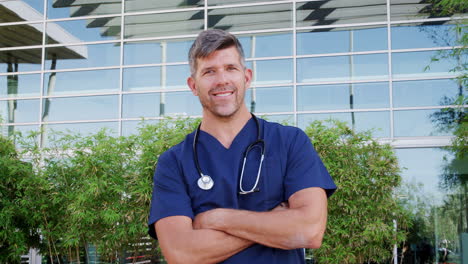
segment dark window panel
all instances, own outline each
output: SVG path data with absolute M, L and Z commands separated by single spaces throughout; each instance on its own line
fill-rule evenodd
M 280 28 L 288 28 L 292 27 L 292 4 L 279 4 L 277 5 L 254 6 L 246 7 L 225 8 L 219 9 L 213 9 L 208 11 L 208 28 L 214 28 L 232 31 L 241 31 L 256 30 Z
M 125 16 L 125 39 L 158 37 L 180 35 L 197 34 L 203 30 L 204 16 L 203 11 L 190 11 L 186 12 L 180 12 L 157 14 L 127 16 Z
M 122 0 L 100 0 L 98 1 L 80 0 L 69 1 L 65 0 L 48 0 L 48 10 L 47 14 L 48 18 L 65 18 L 70 17 L 93 16 L 97 15 L 120 14 L 121 12 L 121 4 Z
M 115 40 L 120 40 L 121 28 L 121 17 L 105 17 L 103 18 L 88 19 L 53 22 L 48 22 L 46 25 L 48 35 L 46 39 L 46 44 L 65 44 L 96 41 Z M 53 34 L 53 32 L 62 32 L 62 34 Z

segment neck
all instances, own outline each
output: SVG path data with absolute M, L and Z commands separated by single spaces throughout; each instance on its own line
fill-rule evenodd
M 241 107 L 236 113 L 229 117 L 222 117 L 216 116 L 209 112 L 204 110 L 203 115 L 202 121 L 200 129 L 208 133 L 217 139 L 225 148 L 229 148 L 232 142 L 236 136 L 249 120 L 250 120 L 251 116 L 250 112 L 248 111 L 246 107 Z

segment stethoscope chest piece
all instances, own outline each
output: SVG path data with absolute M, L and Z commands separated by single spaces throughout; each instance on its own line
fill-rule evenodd
M 213 179 L 208 175 L 203 175 L 202 173 L 202 176 L 198 179 L 197 183 L 200 189 L 206 190 L 210 190 L 213 187 L 214 183 Z

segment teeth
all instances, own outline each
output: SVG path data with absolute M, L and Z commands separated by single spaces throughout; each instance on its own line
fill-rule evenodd
M 230 93 L 224 93 L 215 95 L 215 96 L 224 97 L 228 96 L 232 94 L 232 92 Z

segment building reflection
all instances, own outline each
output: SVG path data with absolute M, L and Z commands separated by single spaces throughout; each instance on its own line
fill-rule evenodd
M 51 44 L 58 44 L 69 41 L 79 42 L 79 40 L 74 37 L 57 25 L 50 25 L 47 29 L 45 35 L 43 24 L 36 23 L 34 24 L 23 24 L 15 25 L 13 30 L 7 26 L 0 27 L 0 47 L 17 47 L 41 44 L 44 35 L 49 39 Z M 21 92 L 18 91 L 19 81 L 19 75 L 21 64 L 42 64 L 42 49 L 27 49 L 7 50 L 0 52 L 0 62 L 7 64 L 7 82 L 7 96 L 11 97 L 15 97 Z M 15 22 L 26 21 L 35 21 L 43 19 L 43 16 L 39 14 L 36 10 L 26 3 L 22 1 L 9 1 L 0 3 L 0 16 L 4 22 L 9 22 L 8 19 Z M 47 54 L 47 59 L 52 61 L 50 70 L 55 70 L 56 66 L 57 60 L 76 59 L 87 59 L 87 51 L 81 47 L 59 47 L 55 49 L 53 54 Z M 15 117 L 17 110 L 17 99 L 12 99 L 7 101 L 7 123 L 14 124 L 16 120 Z M 54 84 L 55 74 L 51 74 L 48 81 L 48 91 L 54 91 Z M 43 120 L 47 120 L 49 104 L 49 99 L 45 99 L 44 105 L 45 112 L 42 116 Z M 11 125 L 8 128 L 8 135 L 13 135 L 15 126 Z

